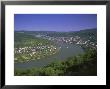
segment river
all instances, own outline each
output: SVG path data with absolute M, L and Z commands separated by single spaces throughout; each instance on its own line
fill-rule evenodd
M 57 45 L 60 47 L 61 47 L 59 51 L 54 55 L 47 58 L 45 58 L 38 60 L 34 60 L 26 62 L 20 63 L 15 63 L 14 66 L 15 69 L 26 69 L 35 67 L 39 68 L 37 67 L 41 67 L 45 66 L 50 63 L 58 60 L 59 61 L 63 61 L 67 59 L 69 57 L 74 56 L 78 54 L 83 53 L 83 49 L 79 46 L 74 44 L 72 44 L 61 43 Z

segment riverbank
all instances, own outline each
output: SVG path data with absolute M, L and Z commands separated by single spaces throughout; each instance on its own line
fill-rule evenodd
M 46 58 L 44 58 L 40 60 L 33 60 L 28 62 L 20 63 L 15 63 L 14 66 L 15 69 L 28 69 L 34 67 L 39 67 L 37 68 L 43 67 L 49 64 L 50 63 L 51 63 L 55 61 L 62 61 L 66 60 L 66 58 L 80 54 L 84 52 L 82 48 L 80 46 L 71 44 L 66 44 L 62 43 L 64 44 L 58 43 L 60 44 L 56 45 L 60 47 L 60 49 L 56 54 Z
M 83 54 L 82 54 L 75 56 L 67 58 L 65 61 L 56 61 L 49 64 L 43 67 L 37 68 L 39 67 L 35 67 L 28 69 L 15 69 L 14 73 L 16 77 L 17 76 L 96 76 L 97 74 L 97 55 L 96 50 L 89 50 L 87 51 Z

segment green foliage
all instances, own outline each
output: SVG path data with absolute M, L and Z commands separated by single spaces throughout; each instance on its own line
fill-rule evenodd
M 92 59 L 97 59 L 97 54 L 96 50 L 92 49 L 88 49 L 90 50 L 86 50 L 85 55 L 84 53 L 83 58 L 85 61 L 89 59 L 89 60 Z
M 49 76 L 50 75 L 55 75 L 55 71 L 54 68 L 50 67 L 46 67 L 48 68 L 44 68 L 44 73 L 42 74 L 47 75 Z
M 58 50 L 51 41 L 45 39 L 39 38 L 36 37 L 30 34 L 27 33 L 29 32 L 22 32 L 24 33 L 19 32 L 15 32 L 14 35 L 14 43 L 15 41 L 14 46 L 14 54 L 15 62 L 24 62 L 32 60 L 39 60 L 39 59 L 47 57 L 56 53 Z M 54 49 L 55 48 L 57 49 Z
M 97 71 L 97 63 L 96 58 L 97 60 L 97 54 L 96 50 L 88 49 L 90 50 L 88 50 L 83 54 L 77 56 L 71 57 L 69 57 L 66 61 L 60 62 L 62 61 L 56 61 L 52 63 L 51 63 L 46 66 L 42 68 L 33 68 L 25 70 L 16 70 L 15 68 L 15 75 L 18 76 L 22 76 L 24 75 L 27 76 L 25 75 L 30 76 L 36 76 L 34 75 L 41 76 L 56 76 L 60 75 L 58 76 L 63 75 L 95 75 L 97 74 L 96 69 Z
M 35 36 L 31 35 L 26 32 L 22 33 L 18 32 L 15 32 L 14 35 L 14 43 L 15 41 L 14 45 L 16 48 L 19 47 L 34 46 L 40 45 L 38 44 L 41 43 L 43 44 L 41 45 L 46 44 L 51 44 L 51 42 L 45 39 L 37 38 Z

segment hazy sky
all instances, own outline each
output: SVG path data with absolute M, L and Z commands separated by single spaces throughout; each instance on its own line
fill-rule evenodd
M 95 14 L 15 14 L 14 17 L 14 29 L 18 31 L 20 30 L 33 31 L 76 31 L 86 29 L 92 28 L 96 28 L 97 26 L 97 15 Z

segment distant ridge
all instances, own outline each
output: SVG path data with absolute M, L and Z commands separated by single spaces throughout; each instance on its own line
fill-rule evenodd
M 37 31 L 33 30 L 32 31 L 30 30 L 25 31 L 27 30 L 15 30 L 15 32 L 62 32 L 66 33 L 69 32 L 75 32 L 84 31 L 97 30 L 97 28 L 91 28 L 89 29 L 84 29 L 77 31 L 39 31 L 41 30 Z

